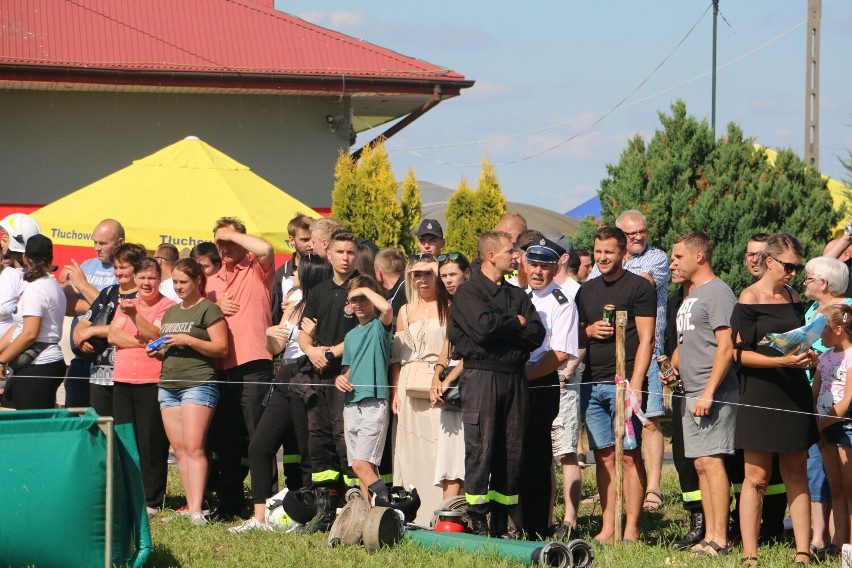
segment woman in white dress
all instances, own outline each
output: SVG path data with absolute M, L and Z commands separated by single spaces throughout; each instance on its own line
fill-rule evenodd
M 422 503 L 415 522 L 422 525 L 428 525 L 434 512 L 442 502 L 442 490 L 433 483 L 437 457 L 441 410 L 432 406 L 429 398 L 435 363 L 445 344 L 449 305 L 447 292 L 438 279 L 438 260 L 428 252 L 412 255 L 408 263 L 405 284 L 408 303 L 399 312 L 391 359 L 390 377 L 393 388 L 392 411 L 398 417 L 393 441 L 394 453 L 393 476 L 395 485 L 417 488 Z

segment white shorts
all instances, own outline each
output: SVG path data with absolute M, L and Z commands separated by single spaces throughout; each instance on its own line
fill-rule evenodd
M 580 403 L 579 384 L 566 383 L 560 383 L 560 401 L 558 414 L 553 422 L 551 430 L 552 451 L 555 458 L 567 454 L 576 453 L 580 426 Z
M 345 405 L 343 411 L 345 439 L 349 466 L 355 460 L 365 461 L 378 466 L 382 458 L 389 422 L 388 401 L 384 399 L 368 398 L 354 403 Z

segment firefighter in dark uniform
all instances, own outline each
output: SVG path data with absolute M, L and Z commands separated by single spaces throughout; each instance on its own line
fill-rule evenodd
M 526 290 L 546 329 L 546 336 L 540 347 L 531 353 L 526 369 L 529 392 L 529 418 L 524 438 L 524 469 L 520 500 L 523 517 L 523 528 L 529 539 L 540 539 L 546 537 L 551 524 L 552 472 L 552 425 L 559 412 L 560 396 L 558 371 L 578 355 L 578 322 L 576 306 L 553 280 L 558 270 L 559 259 L 565 252 L 562 247 L 550 240 L 543 238 L 525 245 L 525 258 L 524 269 L 528 286 Z
M 447 336 L 465 363 L 460 385 L 465 444 L 465 495 L 474 532 L 482 536 L 490 533 L 485 514 L 491 512 L 491 536 L 506 535 L 508 515 L 520 521 L 517 509 L 523 466 L 523 435 L 526 423 L 528 396 L 525 374 L 525 365 L 530 353 L 540 346 L 545 336 L 545 328 L 525 291 L 504 281 L 504 276 L 512 272 L 517 264 L 517 253 L 508 233 L 489 231 L 479 236 L 478 249 L 482 269 L 457 289 Z

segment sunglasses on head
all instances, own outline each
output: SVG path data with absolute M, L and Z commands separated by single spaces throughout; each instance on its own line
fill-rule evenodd
M 774 261 L 779 263 L 783 268 L 784 272 L 788 274 L 795 272 L 799 273 L 805 268 L 804 265 L 795 263 L 785 262 L 778 259 L 772 256 L 770 256 Z
M 461 253 L 455 252 L 451 252 L 453 253 L 442 254 L 437 257 L 438 263 L 442 263 L 448 260 L 450 261 L 454 261 L 458 259 Z
M 424 262 L 431 262 L 435 261 L 435 257 L 430 253 L 416 253 L 409 258 L 409 263 Z

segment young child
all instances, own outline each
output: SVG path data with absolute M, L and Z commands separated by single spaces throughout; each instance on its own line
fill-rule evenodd
M 813 384 L 820 436 L 821 452 L 832 498 L 832 505 L 835 527 L 834 545 L 838 554 L 842 544 L 850 542 L 852 522 L 852 438 L 852 422 L 845 418 L 852 399 L 852 388 L 846 388 L 847 369 L 852 368 L 852 309 L 849 305 L 837 304 L 829 307 L 824 312 L 828 319 L 821 336 L 822 342 L 829 349 L 820 356 Z
M 377 467 L 381 462 L 389 421 L 388 403 L 389 393 L 387 374 L 389 363 L 392 308 L 380 292 L 376 281 L 368 276 L 359 275 L 351 279 L 348 286 L 348 306 L 357 318 L 360 324 L 345 335 L 342 362 L 342 372 L 336 379 L 335 384 L 338 389 L 346 394 L 343 413 L 345 438 L 349 464 L 359 479 L 362 495 L 367 502 L 371 504 L 370 491 L 376 496 L 376 503 L 388 504 L 388 490 L 385 484 L 377 475 Z

